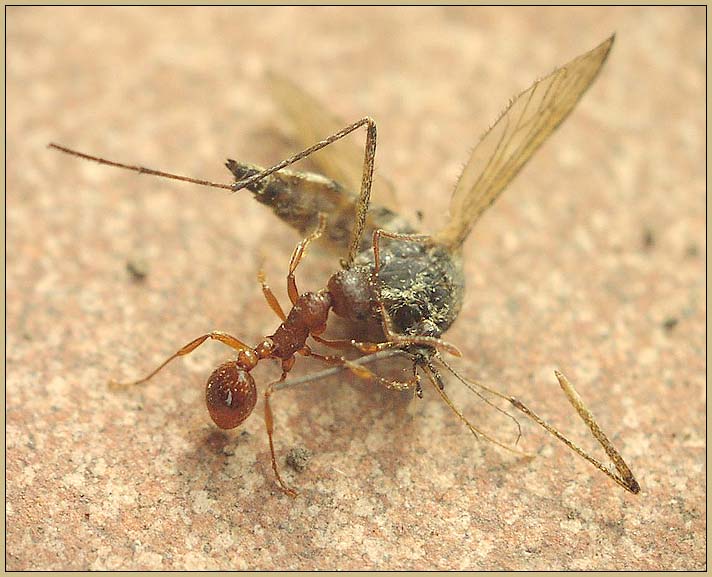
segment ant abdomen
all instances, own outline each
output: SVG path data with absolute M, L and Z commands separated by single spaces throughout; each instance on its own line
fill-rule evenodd
M 229 361 L 220 365 L 210 376 L 206 384 L 206 404 L 210 415 L 215 424 L 222 429 L 231 429 L 238 426 L 247 419 L 255 407 L 257 396 L 255 381 L 249 372 L 240 367 L 237 361 Z

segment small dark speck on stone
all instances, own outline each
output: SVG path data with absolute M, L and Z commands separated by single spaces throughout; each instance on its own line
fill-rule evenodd
M 206 554 L 211 552 L 212 550 L 212 546 L 209 544 L 211 543 L 207 543 L 203 545 L 203 550 Z
M 148 274 L 149 270 L 147 262 L 142 258 L 130 258 L 126 263 L 126 269 L 129 274 L 134 281 L 139 282 L 144 281 Z
M 642 243 L 644 249 L 649 250 L 653 248 L 655 244 L 655 237 L 654 233 L 652 229 L 648 227 L 646 227 L 643 232 Z
M 679 319 L 675 317 L 667 317 L 662 324 L 663 329 L 667 332 L 671 332 L 677 325 L 679 323 Z
M 311 452 L 307 449 L 302 447 L 293 447 L 288 453 L 286 457 L 286 463 L 296 471 L 301 472 L 307 468 L 308 463 L 312 456 Z
M 699 252 L 699 249 L 697 245 L 693 243 L 690 243 L 686 249 L 686 255 L 689 257 L 694 257 L 698 256 Z
M 230 445 L 225 445 L 222 450 L 223 454 L 227 456 L 231 456 L 235 455 L 235 450 L 234 446 Z

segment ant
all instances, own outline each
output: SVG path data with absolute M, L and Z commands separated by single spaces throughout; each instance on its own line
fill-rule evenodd
M 479 391 L 504 399 L 632 494 L 641 490 L 633 474 L 568 380 L 556 370 L 555 375 L 565 394 L 614 464 L 614 472 L 589 455 L 517 399 L 459 375 L 441 355 L 461 356 L 460 350 L 440 337 L 457 317 L 465 294 L 461 248 L 475 223 L 551 133 L 564 121 L 598 74 L 614 42 L 613 35 L 598 46 L 561 67 L 514 98 L 477 145 L 452 194 L 449 223 L 433 235 L 420 234 L 394 211 L 369 203 L 372 187 L 387 194 L 390 185 L 374 175 L 377 130 L 375 122 L 367 116 L 337 131 L 335 120 L 324 116 L 319 105 L 286 80 L 272 77 L 273 86 L 300 130 L 314 141 L 318 130 L 332 135 L 268 169 L 228 160 L 226 165 L 236 178 L 233 184 L 217 183 L 111 161 L 54 144 L 49 147 L 88 160 L 133 171 L 233 191 L 246 188 L 284 220 L 305 235 L 292 252 L 286 279 L 291 309 L 286 313 L 267 283 L 262 269 L 258 274 L 264 298 L 281 321 L 276 331 L 252 347 L 226 332 L 212 331 L 189 342 L 142 379 L 124 385 L 144 384 L 177 357 L 188 355 L 210 338 L 233 348 L 237 357 L 218 366 L 206 381 L 206 404 L 212 420 L 222 429 L 234 429 L 247 419 L 256 406 L 257 390 L 251 371 L 265 358 L 280 362 L 281 377 L 264 388 L 264 411 L 272 467 L 280 489 L 292 498 L 298 493 L 281 478 L 274 448 L 274 420 L 269 398 L 284 385 L 298 355 L 317 359 L 333 367 L 303 380 L 312 380 L 345 368 L 360 378 L 397 390 L 411 390 L 422 398 L 421 371 L 447 405 L 471 431 L 510 451 L 520 452 L 492 438 L 470 422 L 449 399 L 437 365 L 441 365 L 479 397 L 502 412 Z M 323 236 L 334 247 L 348 250 L 346 258 L 321 291 L 300 293 L 294 275 L 310 244 Z M 397 354 L 404 355 L 412 361 L 412 374 L 405 380 L 386 379 L 364 366 L 368 361 Z M 332 340 L 324 338 L 330 312 L 368 330 L 370 341 Z M 323 150 L 363 126 L 367 133 L 360 174 L 353 173 L 354 160 L 360 153 L 340 154 Z M 290 165 L 312 154 L 340 183 L 315 173 L 284 170 Z M 356 350 L 364 355 L 353 362 L 341 354 L 326 355 L 315 352 L 307 342 L 309 338 L 336 351 Z

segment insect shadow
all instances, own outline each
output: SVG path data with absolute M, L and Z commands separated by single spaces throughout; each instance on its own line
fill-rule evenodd
M 275 453 L 271 398 L 276 390 L 347 370 L 358 377 L 397 390 L 410 390 L 422 397 L 422 377 L 472 433 L 510 451 L 520 452 L 483 431 L 464 416 L 447 395 L 441 370 L 445 370 L 485 402 L 503 412 L 489 397 L 503 398 L 629 492 L 638 493 L 640 488 L 633 474 L 566 377 L 556 370 L 555 375 L 564 393 L 612 461 L 614 471 L 584 451 L 519 400 L 464 376 L 454 369 L 444 355 L 461 356 L 459 349 L 442 338 L 461 310 L 464 293 L 462 246 L 475 224 L 535 152 L 569 114 L 597 76 L 613 45 L 613 36 L 590 51 L 565 64 L 515 97 L 478 143 L 460 177 L 451 198 L 448 223 L 432 235 L 420 233 L 397 212 L 391 183 L 374 175 L 377 124 L 368 116 L 346 126 L 322 112 L 324 107 L 287 80 L 273 76 L 270 84 L 303 140 L 317 143 L 268 169 L 230 160 L 225 164 L 236 180 L 231 184 L 213 182 L 98 158 L 52 143 L 50 147 L 81 158 L 142 173 L 233 191 L 246 189 L 304 236 L 291 254 L 286 281 L 291 308 L 287 314 L 260 272 L 259 279 L 266 302 L 281 322 L 275 331 L 253 347 L 223 331 L 212 331 L 190 341 L 143 378 L 124 385 L 144 384 L 176 357 L 188 355 L 210 338 L 233 348 L 237 357 L 218 366 L 207 380 L 205 395 L 207 408 L 215 424 L 224 430 L 239 426 L 254 410 L 258 392 L 251 371 L 265 358 L 280 362 L 281 377 L 264 388 L 264 413 L 273 470 L 280 488 L 291 497 L 298 493 L 282 480 Z M 346 255 L 322 291 L 301 293 L 294 276 L 309 246 L 319 238 Z M 331 312 L 369 336 L 366 340 L 323 338 Z M 401 378 L 387 378 L 366 366 L 377 360 L 395 356 L 406 357 L 411 367 Z M 331 367 L 319 373 L 287 381 L 297 355 L 314 358 Z M 289 165 L 310 156 L 330 178 L 320 174 L 287 170 Z M 362 127 L 366 132 L 365 150 L 338 141 Z M 316 352 L 308 339 L 334 351 L 333 355 Z M 381 206 L 370 203 L 372 189 L 383 199 Z M 346 351 L 357 351 L 361 358 L 347 359 Z

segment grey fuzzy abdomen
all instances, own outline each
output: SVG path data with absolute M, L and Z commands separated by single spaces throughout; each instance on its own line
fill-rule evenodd
M 436 245 L 427 246 L 419 242 L 406 242 L 383 239 L 380 253 L 381 267 L 378 276 L 380 295 L 398 333 L 411 336 L 420 335 L 438 337 L 450 327 L 460 311 L 464 290 L 464 278 L 461 258 Z M 358 264 L 373 263 L 373 251 L 362 252 L 357 259 Z

